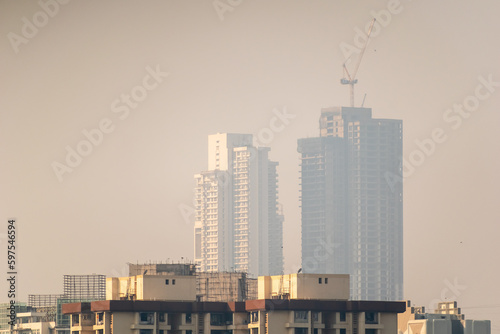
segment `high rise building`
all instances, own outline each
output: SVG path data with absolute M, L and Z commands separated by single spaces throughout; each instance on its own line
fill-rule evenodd
M 301 155 L 302 258 L 303 272 L 311 273 L 351 274 L 351 298 L 369 300 L 401 300 L 403 296 L 403 249 L 402 182 L 393 182 L 395 175 L 402 175 L 402 120 L 374 119 L 370 108 L 335 107 L 322 109 L 320 120 L 320 137 L 298 139 L 298 150 Z
M 283 217 L 278 204 L 277 187 L 277 163 L 269 160 L 268 156 L 269 148 L 253 147 L 253 136 L 248 134 L 219 134 L 209 136 L 208 153 L 208 170 L 195 175 L 196 182 L 195 193 L 196 200 L 195 227 L 195 262 L 199 270 L 205 272 L 230 271 L 247 272 L 251 275 L 262 275 L 279 274 L 283 271 L 282 232 Z

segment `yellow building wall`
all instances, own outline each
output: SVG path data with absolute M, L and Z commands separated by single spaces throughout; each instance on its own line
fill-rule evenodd
M 196 280 L 195 276 L 154 275 L 137 275 L 137 276 L 113 278 L 107 278 L 106 285 L 106 300 L 118 300 L 122 298 L 132 298 L 138 300 L 159 300 L 182 301 L 196 301 Z M 169 285 L 166 284 L 166 280 L 169 280 Z
M 397 314 L 391 313 L 379 313 L 379 323 L 383 325 L 383 327 L 380 331 L 380 334 L 394 334 L 398 333 L 398 321 Z
M 280 334 L 286 334 L 290 332 L 290 330 L 284 326 L 289 322 L 290 315 L 289 317 L 290 311 L 271 311 L 269 312 L 268 313 L 268 319 L 267 326 L 268 328 L 267 333 Z
M 116 312 L 114 313 L 113 314 L 113 333 L 127 334 L 131 334 L 135 332 L 130 328 L 131 326 L 135 321 L 134 313 L 130 312 Z
M 143 294 L 143 300 L 161 300 L 184 301 L 196 301 L 196 280 L 195 276 L 143 276 L 141 281 Z M 166 279 L 169 279 L 169 285 L 165 283 Z M 175 279 L 175 284 L 172 283 Z
M 275 296 L 289 294 L 289 298 L 294 299 L 308 299 L 331 300 L 348 300 L 350 292 L 349 289 L 349 275 L 319 274 L 287 274 L 289 275 L 266 276 L 262 276 L 258 278 L 258 299 L 271 299 Z M 328 283 L 324 283 L 327 278 Z M 318 282 L 321 277 L 321 283 Z

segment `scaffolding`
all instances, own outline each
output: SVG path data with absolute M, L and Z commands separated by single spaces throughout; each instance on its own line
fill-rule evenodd
M 197 272 L 195 263 L 150 263 L 144 264 L 133 264 L 129 263 L 129 276 L 144 275 L 166 275 L 189 276 L 196 276 L 196 293 L 198 301 L 217 301 L 221 302 L 236 301 L 243 301 L 251 299 L 257 299 L 258 294 L 257 290 L 258 286 L 257 279 L 248 277 L 247 273 L 243 272 Z
M 187 276 L 191 276 L 195 275 L 196 268 L 193 263 L 163 263 L 159 263 L 139 264 L 135 264 L 129 263 L 129 276 L 144 275 L 170 275 Z
M 66 299 L 79 300 L 106 300 L 106 275 L 101 275 L 93 274 L 91 275 L 64 275 L 64 296 Z
M 243 301 L 257 298 L 257 279 L 248 278 L 247 274 L 242 272 L 198 272 L 196 281 L 197 301 L 214 301 L 218 302 L 239 301 Z
M 33 307 L 39 308 L 40 307 L 47 307 L 56 306 L 57 304 L 57 300 L 64 297 L 64 295 L 60 294 L 41 294 L 31 295 L 32 294 L 28 295 L 28 306 Z

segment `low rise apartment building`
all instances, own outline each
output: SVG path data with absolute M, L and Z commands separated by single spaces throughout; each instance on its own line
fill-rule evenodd
M 439 303 L 433 313 L 426 313 L 424 307 L 417 307 L 411 306 L 411 301 L 406 301 L 406 311 L 398 315 L 398 333 L 401 334 L 491 334 L 491 320 L 479 320 L 465 319 L 465 315 L 461 313 L 461 309 L 458 306 L 456 301 L 443 302 Z
M 345 275 L 295 274 L 259 277 L 259 299 L 236 302 L 211 302 L 195 301 L 139 299 L 131 300 L 116 297 L 124 293 L 113 290 L 114 300 L 67 304 L 63 308 L 64 313 L 70 315 L 71 323 L 71 333 L 86 334 L 165 334 L 169 333 L 182 334 L 334 334 L 397 334 L 397 314 L 406 310 L 405 302 L 363 301 L 349 301 L 349 278 Z M 156 296 L 167 298 L 174 296 L 162 292 L 159 286 L 155 286 Z M 118 281 L 108 280 L 108 288 L 114 289 Z M 152 287 L 144 283 L 141 287 L 146 290 Z M 142 296 L 149 295 L 144 290 Z

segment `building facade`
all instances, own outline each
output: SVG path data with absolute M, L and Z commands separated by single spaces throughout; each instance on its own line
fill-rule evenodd
M 348 300 L 350 287 L 349 282 L 349 275 L 341 274 L 284 274 L 286 275 L 264 276 L 258 277 L 258 299 L 303 299 L 326 300 Z
M 90 303 L 65 304 L 64 312 L 71 316 L 71 333 L 88 334 L 108 334 L 112 333 L 129 334 L 165 334 L 169 333 L 190 334 L 300 334 L 393 334 L 397 332 L 397 313 L 404 311 L 404 302 L 362 301 L 292 300 L 261 299 L 242 302 L 178 302 L 156 301 L 98 301 Z
M 17 314 L 27 312 L 31 310 L 31 309 L 26 303 L 22 302 L 17 302 L 12 305 L 9 303 L 0 303 L 0 333 L 7 333 L 10 329 L 11 325 L 8 323 L 14 321 L 11 317 L 12 314 Z
M 194 235 L 195 243 L 195 262 L 199 271 L 206 272 L 229 271 L 246 272 L 252 275 L 280 274 L 283 269 L 282 233 L 283 218 L 278 201 L 278 188 L 277 163 L 268 159 L 269 148 L 253 147 L 253 136 L 245 134 L 223 134 L 209 135 L 208 154 L 208 170 L 195 175 L 196 184 L 195 191 L 196 206 Z
M 393 334 L 397 332 L 397 314 L 405 311 L 405 302 L 365 301 L 349 301 L 349 277 L 345 275 L 311 274 L 295 274 L 269 277 L 259 277 L 259 299 L 249 300 L 242 302 L 215 302 L 156 300 L 111 300 L 83 303 L 65 304 L 63 310 L 71 319 L 71 333 L 88 334 L 164 334 L 168 333 L 187 334 L 363 334 Z M 275 294 L 281 290 L 280 284 L 288 279 L 290 292 L 287 296 Z M 161 293 L 156 287 L 144 287 Z
M 168 276 L 176 275 L 179 276 L 188 276 L 195 277 L 196 281 L 196 301 L 214 301 L 218 302 L 243 301 L 257 298 L 257 279 L 248 277 L 247 273 L 243 272 L 203 272 L 195 270 L 195 265 L 191 263 L 151 263 L 147 264 L 129 264 L 129 276 L 145 275 Z
M 10 330 L 0 331 L 0 334 L 9 334 L 13 333 L 30 334 L 57 334 L 54 321 L 47 321 L 47 314 L 44 312 L 25 312 L 17 314 L 16 324 Z
M 402 121 L 390 119 L 374 119 L 370 108 L 333 107 L 322 109 L 320 120 L 320 137 L 299 139 L 298 146 L 301 162 L 302 270 L 307 273 L 351 274 L 351 297 L 356 300 L 401 300 L 403 296 L 403 207 L 402 182 L 393 182 L 396 176 L 402 176 Z
M 465 316 L 458 307 L 456 301 L 442 302 L 438 303 L 437 308 L 433 313 L 426 313 L 424 307 L 411 307 L 411 303 L 408 299 L 405 312 L 398 314 L 398 333 L 401 334 L 491 334 L 491 320 L 479 320 L 465 319 Z
M 106 283 L 106 300 L 161 300 L 184 301 L 196 301 L 196 276 L 162 275 L 138 275 L 126 277 L 108 277 Z

